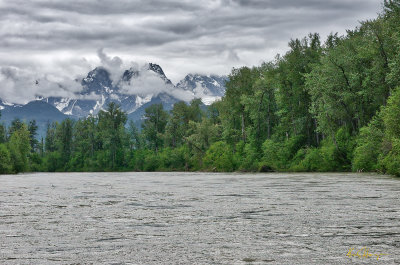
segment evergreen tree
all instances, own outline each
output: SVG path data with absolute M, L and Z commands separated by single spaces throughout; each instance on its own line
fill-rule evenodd
M 122 111 L 118 105 L 113 102 L 111 102 L 105 111 L 101 110 L 98 115 L 99 119 L 98 126 L 103 147 L 106 152 L 107 162 L 108 160 L 110 169 L 116 169 L 121 166 L 122 166 L 125 161 L 124 155 L 123 144 L 123 140 L 125 137 L 125 130 L 124 126 L 127 120 L 127 115 Z
M 38 127 L 35 120 L 31 120 L 33 121 L 30 121 L 28 126 L 28 130 L 30 134 L 30 139 L 31 151 L 34 152 L 35 152 L 39 143 L 37 139 L 36 139 Z
M 163 137 L 168 119 L 168 113 L 164 111 L 162 104 L 154 104 L 149 107 L 145 109 L 144 121 L 142 125 L 143 132 L 148 143 L 150 149 L 152 149 L 157 152 L 163 145 Z
M 8 143 L 8 148 L 10 151 L 10 156 L 11 158 L 13 171 L 17 173 L 22 172 L 29 170 L 28 163 L 28 155 L 30 152 L 30 137 L 29 132 L 25 124 L 21 123 L 21 126 L 17 129 L 13 128 L 12 134 Z

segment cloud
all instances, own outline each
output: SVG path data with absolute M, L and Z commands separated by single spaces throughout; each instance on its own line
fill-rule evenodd
M 227 51 L 227 60 L 232 61 L 240 61 L 240 59 L 236 52 L 232 50 L 228 50 L 230 51 Z
M 193 94 L 188 91 L 183 91 L 180 89 L 176 89 L 173 85 L 165 83 L 165 82 L 159 75 L 152 71 L 147 69 L 147 66 L 142 66 L 138 76 L 131 79 L 130 81 L 120 84 L 120 92 L 124 94 L 131 95 L 138 95 L 143 97 L 150 94 L 154 96 L 164 93 L 171 95 L 180 100 L 189 101 L 194 98 Z
M 70 97 L 74 99 L 87 100 L 101 100 L 101 95 L 97 94 L 96 95 L 93 91 L 92 93 L 83 95 L 76 94 L 75 93 L 73 97 Z
M 301 38 L 311 32 L 319 32 L 323 37 L 332 32 L 345 33 L 345 29 L 356 27 L 360 20 L 374 18 L 381 9 L 381 0 L 305 0 L 301 1 L 295 0 L 206 0 L 202 1 L 188 0 L 100 0 L 96 1 L 88 0 L 14 0 L 0 2 L 0 67 L 7 69 L 18 69 L 16 74 L 23 76 L 11 78 L 3 74 L 0 84 L 1 95 L 19 102 L 45 92 L 51 94 L 76 92 L 80 88 L 69 82 L 81 78 L 100 63 L 111 73 L 112 79 L 116 80 L 124 68 L 129 68 L 132 61 L 141 64 L 152 61 L 161 65 L 169 79 L 176 83 L 188 73 L 227 74 L 234 67 L 258 64 L 262 60 L 272 60 L 277 53 L 283 54 L 288 48 L 287 43 L 292 38 Z M 57 75 L 65 85 L 59 92 L 53 92 L 58 88 L 53 81 L 46 83 L 45 79 L 53 80 Z M 31 84 L 40 77 L 42 85 L 38 87 Z M 27 88 L 31 91 L 25 93 L 19 93 Z M 119 56 L 107 56 L 111 54 Z
M 97 54 L 100 60 L 101 64 L 102 68 L 103 66 L 109 73 L 114 86 L 116 83 L 121 78 L 124 71 L 125 70 L 121 67 L 123 66 L 123 62 L 121 58 L 117 56 L 116 56 L 112 58 L 107 55 L 103 50 L 103 48 L 100 48 L 97 52 Z
M 49 75 L 41 75 L 29 70 L 12 67 L 0 67 L 0 81 L 1 87 L 0 94 L 0 98 L 8 102 L 20 104 L 24 104 L 38 97 L 69 97 L 74 98 L 75 96 L 74 92 L 80 91 L 81 87 L 78 80 L 73 80 L 61 76 Z
M 110 73 L 110 77 L 114 85 L 120 88 L 119 92 L 122 94 L 131 95 L 138 95 L 144 97 L 150 94 L 156 96 L 162 93 L 165 93 L 183 101 L 189 101 L 194 98 L 193 93 L 179 89 L 176 89 L 173 84 L 168 84 L 156 73 L 148 69 L 148 63 L 140 64 L 136 62 L 125 62 L 118 56 L 111 57 L 105 53 L 103 48 L 98 50 L 97 54 L 100 60 L 101 66 L 105 68 Z M 121 81 L 121 77 L 126 69 L 133 71 L 138 71 L 139 75 L 128 81 Z

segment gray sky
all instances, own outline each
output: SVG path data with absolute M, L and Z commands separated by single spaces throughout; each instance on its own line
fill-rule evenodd
M 319 32 L 323 39 L 331 32 L 345 33 L 345 29 L 352 29 L 362 20 L 375 18 L 381 10 L 383 0 L 206 0 L 129 0 L 0 0 L 0 98 L 22 102 L 24 98 L 32 97 L 36 93 L 47 93 L 51 88 L 53 95 L 55 89 L 51 84 L 55 82 L 65 83 L 63 95 L 80 89 L 69 81 L 86 73 L 92 68 L 105 62 L 114 62 L 120 67 L 127 67 L 135 63 L 153 62 L 160 64 L 169 78 L 176 83 L 188 73 L 203 73 L 228 74 L 232 67 L 257 65 L 264 61 L 272 60 L 277 53 L 283 54 L 287 49 L 287 43 L 292 38 L 301 38 L 311 32 Z M 31 79 L 43 79 L 48 83 L 46 87 L 40 88 L 30 85 Z M 21 86 L 30 91 L 25 95 L 21 95 Z

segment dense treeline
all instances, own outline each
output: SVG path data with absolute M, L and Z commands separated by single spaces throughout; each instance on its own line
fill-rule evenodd
M 150 106 L 146 111 L 141 128 L 137 128 L 115 104 L 111 104 L 97 115 L 76 121 L 67 119 L 60 123 L 48 124 L 46 138 L 39 143 L 35 138 L 37 127 L 34 120 L 27 125 L 18 120 L 14 121 L 8 129 L 0 125 L 0 173 L 30 171 L 114 171 L 135 170 L 139 171 L 170 170 L 253 171 L 376 171 L 400 176 L 400 0 L 388 0 L 377 19 L 363 22 L 354 30 L 349 30 L 345 36 L 331 34 L 323 44 L 318 34 L 312 34 L 302 39 L 291 40 L 286 54 L 258 67 L 233 69 L 227 82 L 225 96 L 203 112 L 200 99 L 194 100 L 189 104 L 178 102 L 170 112 L 164 111 L 162 104 Z

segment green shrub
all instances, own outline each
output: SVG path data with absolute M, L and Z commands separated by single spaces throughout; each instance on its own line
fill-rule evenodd
M 10 153 L 6 146 L 4 144 L 0 144 L 0 174 L 4 174 L 11 173 L 12 171 L 10 155 Z
M 297 153 L 302 147 L 304 140 L 304 136 L 294 136 L 283 142 L 277 142 L 269 139 L 264 142 L 262 146 L 263 152 L 263 157 L 260 163 L 260 167 L 269 167 L 276 171 L 283 170 L 290 170 L 291 161 Z
M 392 148 L 388 154 L 386 155 L 382 155 L 379 157 L 379 161 L 378 166 L 380 170 L 386 173 L 393 175 L 400 176 L 400 139 L 392 139 Z
M 381 151 L 382 141 L 384 134 L 382 128 L 382 122 L 378 114 L 373 119 L 368 126 L 361 128 L 360 133 L 356 140 L 356 147 L 353 154 L 352 167 L 353 171 L 375 171 L 377 168 L 378 157 Z
M 235 170 L 235 162 L 233 158 L 233 151 L 231 147 L 226 143 L 222 141 L 214 142 L 207 151 L 204 157 L 204 166 L 209 170 L 221 172 L 231 172 Z
M 144 170 L 147 171 L 156 171 L 160 169 L 160 158 L 156 152 L 148 152 L 144 160 Z

